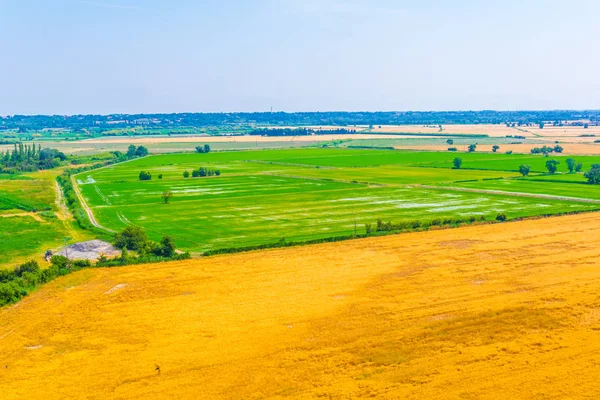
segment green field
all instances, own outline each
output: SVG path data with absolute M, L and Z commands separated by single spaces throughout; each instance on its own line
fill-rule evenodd
M 14 267 L 14 264 L 32 257 L 40 261 L 45 250 L 49 248 L 55 249 L 62 243 L 65 237 L 71 237 L 75 239 L 80 236 L 72 229 L 69 221 L 61 221 L 55 216 L 56 206 L 55 177 L 57 172 L 51 171 L 40 172 L 14 176 L 20 179 L 0 179 L 0 268 L 9 267 Z
M 101 225 L 110 229 L 119 230 L 130 224 L 145 228 L 153 240 L 165 235 L 173 236 L 181 249 L 194 252 L 277 242 L 283 238 L 287 240 L 305 240 L 352 234 L 355 218 L 360 233 L 364 233 L 364 224 L 375 224 L 378 219 L 397 222 L 418 220 L 426 223 L 436 218 L 482 216 L 492 220 L 502 211 L 510 218 L 600 209 L 599 203 L 548 198 L 537 194 L 599 199 L 595 194 L 581 195 L 582 191 L 595 192 L 590 186 L 567 180 L 563 183 L 541 181 L 547 176 L 534 174 L 530 179 L 516 179 L 519 164 L 527 163 L 536 170 L 543 171 L 546 159 L 542 156 L 493 154 L 391 151 L 382 150 L 302 149 L 188 154 L 156 155 L 74 176 L 84 197 Z M 219 169 L 223 174 L 218 177 L 194 178 L 183 179 L 183 173 L 201 167 Z M 529 196 L 485 193 L 477 190 L 505 190 L 509 192 L 529 193 Z M 161 194 L 169 189 L 174 195 L 170 204 L 162 204 Z M 463 170 L 452 169 L 452 162 L 455 156 L 463 157 Z M 600 161 L 600 157 L 577 157 L 586 166 Z M 139 181 L 138 176 L 141 170 L 152 172 L 152 181 Z M 566 176 L 572 180 L 582 178 L 574 175 L 555 175 L 559 180 Z

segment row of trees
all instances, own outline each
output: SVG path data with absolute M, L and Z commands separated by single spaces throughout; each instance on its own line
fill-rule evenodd
M 316 135 L 339 134 L 355 134 L 357 130 L 353 129 L 338 128 L 326 129 L 298 128 L 266 128 L 262 129 L 256 129 L 250 132 L 249 135 L 258 136 L 280 137 L 287 136 L 311 136 Z M 371 124 L 370 126 L 371 130 L 373 127 Z
M 114 245 L 124 252 L 131 251 L 136 251 L 140 257 L 151 255 L 168 258 L 175 256 L 176 252 L 176 245 L 174 239 L 169 236 L 164 236 L 158 243 L 148 239 L 147 235 L 142 228 L 135 226 L 129 226 L 115 236 Z
M 562 153 L 563 151 L 563 147 L 557 144 L 553 147 L 545 146 L 541 147 L 537 147 L 530 150 L 531 154 L 542 154 L 546 155 L 553 152 L 558 153 Z
M 55 149 L 46 148 L 42 149 L 41 145 L 36 146 L 35 144 L 28 145 L 21 143 L 15 144 L 13 149 L 0 154 L 0 170 L 7 173 L 16 172 L 28 172 L 40 170 L 51 169 L 61 165 L 62 162 L 67 160 L 67 156 L 63 153 Z
M 569 173 L 578 173 L 582 171 L 583 165 L 584 164 L 576 162 L 576 160 L 572 158 L 568 158 L 566 162 Z M 595 183 L 596 178 L 595 177 L 597 171 L 600 176 L 600 164 L 593 164 L 590 171 L 584 175 L 591 183 Z M 545 165 L 547 170 L 550 174 L 554 174 L 557 172 L 558 166 L 561 162 L 551 159 L 553 160 L 547 160 Z M 531 170 L 531 166 L 524 164 L 519 166 L 519 170 L 520 174 L 524 176 L 528 176 Z M 463 161 L 461 157 L 456 157 L 453 161 L 453 165 L 454 169 L 459 169 L 462 167 Z
M 192 171 L 191 175 L 193 178 L 200 177 L 205 177 L 220 176 L 222 171 L 213 169 L 201 167 L 199 169 L 195 170 Z M 184 171 L 183 173 L 183 177 L 185 178 L 189 178 L 190 176 L 190 172 L 188 171 Z
M 137 147 L 133 145 L 130 145 L 126 154 L 127 159 L 132 159 L 134 158 L 147 156 L 149 153 L 148 149 L 144 146 L 139 146 Z
M 75 270 L 91 266 L 90 261 L 71 261 L 62 256 L 54 256 L 51 260 L 51 265 L 48 269 L 41 270 L 37 262 L 32 260 L 14 268 L 14 270 L 0 270 L 0 307 L 17 302 L 34 290 L 40 285 L 47 283 L 61 276 L 67 275 Z

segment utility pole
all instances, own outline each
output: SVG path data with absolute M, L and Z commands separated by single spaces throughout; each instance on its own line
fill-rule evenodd
M 67 244 L 70 239 L 71 241 L 71 238 L 65 237 L 64 240 L 65 252 L 67 260 L 68 258 L 68 248 Z

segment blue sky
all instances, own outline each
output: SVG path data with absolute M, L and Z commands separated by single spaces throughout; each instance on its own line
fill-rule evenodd
M 493 1 L 457 0 L 254 0 L 168 0 L 0 0 L 0 114 L 43 114 L 253 111 L 281 110 L 285 111 L 513 109 L 600 108 L 599 0 L 515 0 Z

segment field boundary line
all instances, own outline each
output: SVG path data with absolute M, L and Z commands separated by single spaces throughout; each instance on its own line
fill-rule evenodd
M 504 195 L 516 197 L 524 197 L 544 199 L 568 201 L 575 202 L 596 204 L 600 204 L 600 200 L 562 196 L 557 196 L 553 195 L 518 192 L 512 192 L 496 190 L 455 187 L 440 186 L 420 185 L 415 185 L 413 186 L 427 189 L 456 191 L 489 194 Z
M 77 175 L 72 175 L 70 178 L 75 192 L 83 208 L 86 213 L 91 224 L 95 227 L 100 229 L 111 233 L 115 233 L 115 231 L 105 227 L 99 224 L 96 219 L 91 209 L 88 205 L 80 191 L 80 189 L 76 181 L 75 176 Z

